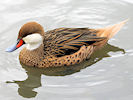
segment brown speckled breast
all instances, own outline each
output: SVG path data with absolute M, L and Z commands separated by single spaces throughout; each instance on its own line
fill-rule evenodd
M 39 48 L 33 51 L 30 51 L 25 48 L 21 51 L 19 56 L 20 62 L 28 66 L 39 67 L 39 68 L 50 67 L 65 66 L 67 66 L 77 64 L 90 57 L 90 56 L 94 50 L 93 51 L 93 46 L 87 46 L 89 47 L 83 46 L 81 47 L 79 51 L 75 52 L 74 54 L 62 56 L 60 57 L 55 57 L 51 55 L 49 56 L 42 55 L 45 54 L 42 52 L 44 52 L 42 48 L 44 47 L 42 46 L 39 47 Z
M 22 49 L 20 53 L 19 54 L 19 58 L 20 62 L 28 66 L 31 66 L 38 67 L 38 66 L 40 62 L 44 57 L 43 45 L 42 44 L 39 48 L 32 51 L 26 49 L 26 47 Z

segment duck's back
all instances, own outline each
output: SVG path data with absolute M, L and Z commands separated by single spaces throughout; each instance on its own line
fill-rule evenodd
M 49 55 L 47 54 L 53 55 L 57 57 L 60 57 L 65 55 L 69 55 L 74 53 L 78 51 L 83 45 L 85 46 L 96 45 L 96 43 L 102 41 L 106 39 L 106 37 L 98 37 L 97 34 L 98 31 L 93 29 L 83 28 L 60 28 L 56 29 L 49 31 L 45 33 L 44 44 L 44 50 L 46 55 Z

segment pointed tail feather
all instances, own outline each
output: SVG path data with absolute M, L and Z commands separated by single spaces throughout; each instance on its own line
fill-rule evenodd
M 111 26 L 107 26 L 107 27 L 101 29 L 97 29 L 98 31 L 97 36 L 102 37 L 107 37 L 109 39 L 113 37 L 123 26 L 128 20 L 129 19 L 125 20 L 117 24 Z

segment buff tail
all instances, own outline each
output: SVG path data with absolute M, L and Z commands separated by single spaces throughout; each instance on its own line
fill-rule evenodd
M 110 26 L 104 27 L 106 28 L 97 29 L 98 31 L 97 36 L 102 37 L 107 37 L 109 39 L 113 37 L 123 26 L 128 20 L 129 19 L 125 20 L 117 24 Z

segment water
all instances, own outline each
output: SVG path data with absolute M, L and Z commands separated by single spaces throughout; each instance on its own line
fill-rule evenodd
M 133 0 L 70 0 L 9 0 L 1 0 L 0 3 L 0 77 L 0 100 L 26 100 L 30 98 L 32 100 L 95 100 L 132 100 L 133 96 L 133 49 L 132 20 L 133 16 L 132 12 L 133 8 Z M 130 20 L 118 34 L 110 40 L 108 45 L 93 55 L 90 61 L 86 61 L 78 65 L 69 67 L 65 67 L 49 69 L 42 70 L 34 68 L 29 68 L 23 65 L 21 65 L 18 59 L 18 54 L 22 48 L 12 53 L 6 53 L 4 50 L 16 41 L 18 31 L 23 24 L 29 21 L 36 21 L 43 25 L 46 31 L 52 29 L 60 27 L 85 27 L 98 28 L 103 27 L 107 25 L 114 24 L 130 17 Z

